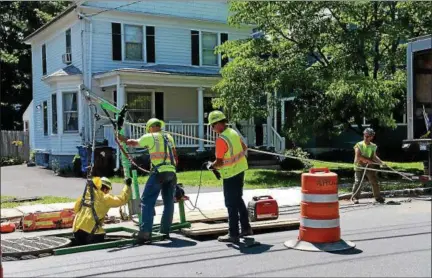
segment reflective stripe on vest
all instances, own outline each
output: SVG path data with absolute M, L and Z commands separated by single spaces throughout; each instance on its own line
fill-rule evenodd
M 228 127 L 219 137 L 224 140 L 227 144 L 228 150 L 225 154 L 223 160 L 223 164 L 220 171 L 222 178 L 226 179 L 234 176 L 248 169 L 247 161 L 245 157 L 245 153 L 242 146 L 240 137 L 236 131 Z
M 166 137 L 166 143 L 164 138 L 165 134 L 159 133 L 152 136 L 154 140 L 154 145 L 149 150 L 150 157 L 153 169 L 158 168 L 162 166 L 167 166 L 171 168 L 175 171 L 175 161 L 170 152 L 172 153 L 172 147 L 168 137 Z

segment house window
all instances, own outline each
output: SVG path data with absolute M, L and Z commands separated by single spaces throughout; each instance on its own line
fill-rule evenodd
M 47 73 L 47 69 L 46 52 L 46 46 L 44 43 L 42 46 L 42 69 L 43 75 L 46 75 Z
M 70 60 L 72 61 L 72 59 L 71 52 L 72 54 L 71 45 L 71 29 L 68 29 L 66 32 L 66 53 L 68 53 L 69 54 L 71 58 Z M 70 62 L 66 63 L 68 64 L 72 63 Z
M 142 26 L 126 25 L 125 26 L 125 56 L 127 60 L 131 60 L 142 61 L 143 59 L 143 31 Z
M 67 132 L 74 132 L 78 131 L 78 109 L 77 96 L 77 92 L 67 92 L 63 93 L 63 117 L 64 131 Z
M 151 93 L 137 92 L 128 92 L 127 97 L 128 111 L 134 123 L 143 123 L 147 122 L 147 120 L 151 118 L 152 114 L 151 101 L 152 98 Z
M 215 54 L 215 48 L 218 44 L 218 34 L 216 33 L 202 32 L 202 65 L 209 66 L 218 66 L 218 54 Z
M 48 114 L 47 101 L 44 101 L 43 104 L 43 125 L 44 135 L 47 136 L 48 134 Z
M 24 131 L 28 131 L 29 129 L 29 122 L 28 121 L 24 121 Z
M 51 98 L 52 117 L 52 134 L 57 134 L 57 129 L 58 131 L 57 124 L 57 101 L 56 94 L 53 94 Z

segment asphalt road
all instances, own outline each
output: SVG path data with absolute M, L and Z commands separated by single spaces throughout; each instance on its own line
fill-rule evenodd
M 431 277 L 431 201 L 414 201 L 397 205 L 373 205 L 341 211 L 342 239 L 353 241 L 357 247 L 347 252 L 338 253 L 310 252 L 291 250 L 284 247 L 283 242 L 298 237 L 298 230 L 260 234 L 255 237 L 261 242 L 262 246 L 246 249 L 234 249 L 226 244 L 211 240 L 199 242 L 174 234 L 173 242 L 166 241 L 149 246 L 142 246 L 125 249 L 114 249 L 59 256 L 52 256 L 40 259 L 11 262 L 3 262 L 4 277 L 82 277 L 86 276 L 123 277 L 229 277 L 237 276 L 276 277 L 414 277 Z
M 36 167 L 28 167 L 25 165 L 20 165 L 14 166 L 1 167 L 1 195 L 6 196 L 26 197 L 43 196 L 51 196 L 75 198 L 81 195 L 85 186 L 85 179 L 81 178 L 69 178 L 59 177 L 53 174 L 53 171 Z M 211 192 L 220 191 L 223 189 L 216 187 L 202 187 L 201 192 Z M 123 187 L 121 184 L 114 184 L 112 193 L 116 194 L 120 193 Z M 187 193 L 196 193 L 198 187 L 187 187 L 185 184 L 185 189 Z

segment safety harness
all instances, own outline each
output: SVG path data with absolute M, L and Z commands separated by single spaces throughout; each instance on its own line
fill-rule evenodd
M 165 165 L 171 165 L 175 167 L 176 165 L 174 160 L 173 149 L 169 140 L 166 134 L 162 132 L 159 134 L 161 134 L 164 141 L 164 161 L 156 165 L 151 162 L 152 168 L 152 172 L 157 173 L 159 173 L 158 169 L 162 166 Z M 169 153 L 170 159 L 170 163 L 167 163 L 166 161 L 168 157 L 168 153 Z M 156 139 L 153 135 L 153 137 L 156 142 Z
M 91 209 L 92 215 L 95 221 L 95 225 L 92 230 L 90 234 L 91 238 L 94 234 L 98 229 L 98 228 L 102 227 L 102 220 L 98 217 L 94 206 L 95 200 L 95 190 L 98 190 L 97 189 L 94 183 L 91 179 L 87 179 L 87 181 L 85 189 L 82 196 L 79 212 L 83 206 Z M 88 190 L 90 195 L 90 200 L 86 200 L 86 194 Z

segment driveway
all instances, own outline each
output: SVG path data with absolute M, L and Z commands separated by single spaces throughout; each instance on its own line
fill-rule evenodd
M 25 165 L 19 165 L 15 166 L 11 166 L 1 167 L 1 195 L 6 196 L 24 197 L 45 196 L 52 196 L 76 198 L 82 194 L 85 186 L 85 179 L 81 178 L 66 178 L 57 176 L 53 174 L 53 171 L 37 167 L 28 167 Z M 222 191 L 222 188 L 208 187 L 203 187 L 200 192 L 211 192 Z M 123 185 L 119 184 L 113 184 L 113 193 L 117 194 L 121 192 Z M 194 193 L 197 191 L 197 187 L 185 187 L 186 193 Z
M 296 239 L 299 230 L 261 234 L 255 236 L 262 244 L 258 247 L 239 250 L 214 240 L 198 241 L 174 234 L 172 242 L 166 241 L 147 246 L 140 246 L 132 248 L 103 250 L 37 259 L 12 262 L 3 262 L 4 277 L 95 277 L 256 277 L 431 277 L 431 203 L 426 201 L 414 201 L 397 205 L 373 205 L 365 207 L 357 207 L 341 212 L 341 222 L 342 238 L 356 243 L 356 248 L 342 253 L 309 252 L 286 249 L 283 244 L 285 240 Z

